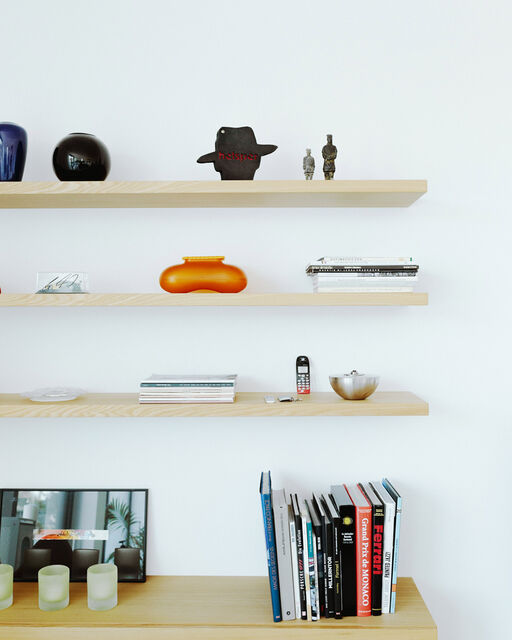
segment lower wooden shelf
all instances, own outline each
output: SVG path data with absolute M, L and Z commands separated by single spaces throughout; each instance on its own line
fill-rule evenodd
M 66 609 L 55 612 L 43 612 L 38 609 L 37 585 L 33 583 L 14 583 L 14 604 L 8 609 L 0 611 L 0 639 L 11 640 L 165 640 L 169 639 L 198 640 L 266 640 L 271 639 L 296 640 L 352 639 L 365 640 L 435 640 L 437 636 L 436 626 L 411 577 L 398 579 L 397 613 L 373 617 L 348 617 L 341 620 L 325 619 L 311 623 L 300 621 L 273 623 L 267 577 L 149 577 L 145 584 L 119 584 L 119 606 L 107 612 L 94 612 L 87 608 L 86 584 L 70 584 L 70 604 Z
M 266 417 L 287 416 L 292 417 L 313 416 L 428 416 L 428 404 L 410 392 L 376 392 L 368 399 L 361 401 L 349 401 L 341 399 L 333 392 L 318 392 L 302 397 L 301 402 L 267 404 L 264 400 L 266 393 L 252 392 L 238 392 L 234 403 L 222 404 L 138 404 L 138 394 L 88 394 L 69 402 L 41 403 L 22 398 L 17 394 L 0 394 L 0 418 L 15 418 L 19 417 L 38 418 L 121 417 Z M 275 397 L 285 394 L 273 392 Z

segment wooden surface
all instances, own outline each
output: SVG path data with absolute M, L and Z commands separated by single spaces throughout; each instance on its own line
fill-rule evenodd
M 119 584 L 119 606 L 107 612 L 94 612 L 87 608 L 86 585 L 74 583 L 70 584 L 70 605 L 65 609 L 55 612 L 41 612 L 37 604 L 37 585 L 33 583 L 14 583 L 14 606 L 0 612 L 0 640 L 162 640 L 166 639 L 255 640 L 277 639 L 290 640 L 358 639 L 363 640 L 436 640 L 436 625 L 411 578 L 398 578 L 397 613 L 373 617 L 346 617 L 341 620 L 325 619 L 315 622 L 296 621 L 272 623 L 268 579 L 263 577 L 149 577 L 145 584 Z
M 129 307 L 146 306 L 150 307 L 163 306 L 404 306 L 428 304 L 428 293 L 391 293 L 357 293 L 240 293 L 236 294 L 208 293 L 171 294 L 167 293 L 134 294 L 106 293 L 74 294 L 0 294 L 0 307 L 36 306 L 34 307 L 55 306 L 124 306 Z
M 427 182 L 423 180 L 342 180 L 234 181 L 197 181 L 67 182 L 0 182 L 0 208 L 102 208 L 241 207 L 408 207 L 427 191 Z
M 365 401 L 345 401 L 333 392 L 317 392 L 303 397 L 300 402 L 268 404 L 264 402 L 265 393 L 253 392 L 238 392 L 234 403 L 220 404 L 156 404 L 142 405 L 138 403 L 138 394 L 89 394 L 68 402 L 46 403 L 35 402 L 21 397 L 17 394 L 0 394 L 0 418 L 31 417 L 35 418 L 50 417 L 54 418 L 89 417 L 214 417 L 335 416 L 421 416 L 428 415 L 428 404 L 410 392 L 376 392 Z M 285 393 L 269 392 L 275 396 L 287 394 Z

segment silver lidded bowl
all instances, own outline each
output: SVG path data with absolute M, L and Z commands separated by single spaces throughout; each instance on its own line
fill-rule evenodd
M 329 377 L 330 383 L 333 390 L 341 397 L 347 400 L 363 400 L 369 397 L 376 389 L 380 380 L 379 376 L 358 373 L 355 369 L 349 374 L 345 374 Z

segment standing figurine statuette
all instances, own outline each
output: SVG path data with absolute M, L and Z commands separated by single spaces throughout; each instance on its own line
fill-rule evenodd
M 306 155 L 303 159 L 303 168 L 306 181 L 307 180 L 312 180 L 315 169 L 315 161 L 311 154 L 311 149 L 307 148 L 306 151 Z
M 332 135 L 327 133 L 327 143 L 322 149 L 322 155 L 324 159 L 323 169 L 325 180 L 332 180 L 334 176 L 335 170 L 335 160 L 337 156 L 337 148 L 332 143 Z

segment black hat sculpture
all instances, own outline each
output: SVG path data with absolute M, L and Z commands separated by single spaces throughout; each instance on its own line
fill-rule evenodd
M 257 143 L 254 132 L 250 126 L 236 128 L 230 127 L 221 127 L 217 133 L 215 151 L 200 157 L 196 162 L 205 163 L 213 162 L 215 170 L 220 173 L 222 180 L 252 180 L 256 170 L 260 167 L 261 156 L 268 155 L 277 149 L 276 145 L 263 145 Z

